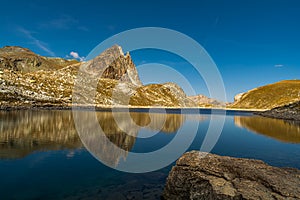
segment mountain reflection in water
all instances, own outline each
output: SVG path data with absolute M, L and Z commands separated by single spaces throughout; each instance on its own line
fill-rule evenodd
M 239 127 L 245 128 L 253 132 L 264 135 L 265 136 L 273 138 L 282 142 L 291 143 L 300 143 L 300 123 L 295 121 L 287 121 L 279 119 L 275 119 L 258 116 L 235 116 L 234 119 L 235 125 Z
M 0 126 L 0 159 L 6 159 L 21 158 L 35 151 L 57 150 L 66 149 L 73 149 L 82 148 L 83 145 L 77 133 L 74 122 L 72 111 L 24 110 L 22 111 L 0 111 L 0 117 L 1 121 Z M 181 127 L 185 120 L 185 116 L 178 114 L 141 113 L 137 112 L 130 113 L 130 118 L 127 117 L 128 113 L 97 112 L 96 115 L 100 126 L 108 139 L 118 147 L 126 151 L 112 151 L 102 138 L 95 131 L 97 127 L 89 126 L 90 118 L 93 113 L 88 111 L 78 111 L 81 122 L 88 126 L 84 132 L 88 136 L 89 147 L 100 148 L 102 152 L 107 152 L 105 160 L 116 165 L 121 157 L 126 158 L 126 152 L 131 150 L 135 143 L 137 136 L 142 126 L 151 131 L 160 131 L 166 133 L 175 133 Z M 123 132 L 124 128 L 120 129 L 120 125 L 125 125 L 129 133 Z M 130 126 L 132 121 L 137 125 Z M 117 125 L 115 118 L 119 119 Z

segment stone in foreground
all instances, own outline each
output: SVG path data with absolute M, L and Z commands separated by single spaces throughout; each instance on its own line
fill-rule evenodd
M 194 151 L 185 154 L 177 161 L 176 166 L 173 167 L 168 177 L 163 196 L 164 199 L 184 199 L 229 200 L 244 199 L 248 200 L 261 199 L 300 199 L 300 170 L 289 168 L 280 168 L 270 166 L 261 161 L 248 159 L 236 158 L 221 156 Z

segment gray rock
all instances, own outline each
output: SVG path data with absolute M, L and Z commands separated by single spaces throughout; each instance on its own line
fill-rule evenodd
M 173 167 L 168 177 L 163 196 L 166 199 L 220 199 L 224 200 L 245 199 L 249 200 L 260 199 L 300 199 L 300 170 L 287 168 L 272 167 L 259 160 L 244 159 L 221 156 L 194 151 L 185 154 L 177 161 L 176 166 Z
M 258 112 L 255 114 L 261 115 L 267 117 L 283 119 L 290 120 L 295 120 L 300 121 L 300 101 L 283 106 L 274 108 L 270 110 L 262 112 Z

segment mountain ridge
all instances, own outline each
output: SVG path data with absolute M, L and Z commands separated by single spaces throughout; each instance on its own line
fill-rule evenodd
M 68 63 L 67 60 L 61 59 L 62 65 L 55 66 L 57 60 L 47 59 L 38 55 L 27 49 L 23 49 L 20 47 L 5 47 L 1 49 L 4 53 L 0 55 L 8 56 L 7 51 L 14 52 L 12 58 L 22 63 L 20 68 L 18 64 L 12 65 L 6 65 L 1 62 L 0 73 L 0 104 L 2 109 L 10 108 L 25 107 L 30 108 L 47 106 L 69 108 L 72 103 L 78 105 L 93 105 L 98 107 L 115 106 L 125 106 L 150 107 L 154 106 L 163 107 L 192 107 L 196 105 L 193 101 L 189 100 L 186 95 L 180 87 L 174 83 L 142 85 L 135 66 L 128 52 L 125 56 L 120 46 L 115 45 L 89 61 Z M 45 60 L 47 65 L 49 60 L 55 67 L 48 65 L 41 67 Z M 35 65 L 35 59 L 41 60 L 42 64 Z M 77 86 L 74 91 L 74 84 L 78 82 Z M 31 64 L 27 67 L 28 59 Z M 25 58 L 28 52 L 29 59 Z M 20 59 L 17 58 L 21 51 Z M 78 98 L 74 100 L 74 95 Z M 67 62 L 68 66 L 64 66 Z M 95 93 L 93 97 L 93 90 Z
M 68 60 L 60 58 L 49 58 L 38 55 L 26 48 L 10 46 L 0 48 L 0 108 L 5 109 L 41 107 L 51 107 L 70 108 L 74 103 L 79 106 L 83 106 L 110 107 L 114 106 L 127 107 L 157 107 L 180 108 L 190 107 L 197 108 L 202 108 L 200 107 L 245 110 L 268 110 L 292 104 L 300 100 L 300 80 L 286 80 L 252 89 L 247 92 L 236 95 L 234 103 L 227 104 L 200 94 L 195 96 L 187 96 L 182 89 L 174 83 L 167 83 L 143 85 L 140 79 L 135 65 L 129 53 L 124 54 L 120 46 L 114 45 L 97 56 L 92 60 L 81 62 L 74 60 Z

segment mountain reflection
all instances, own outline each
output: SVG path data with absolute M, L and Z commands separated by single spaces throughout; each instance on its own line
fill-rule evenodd
M 97 159 L 101 159 L 101 161 L 110 166 L 115 166 L 119 163 L 120 159 L 126 160 L 128 153 L 135 144 L 137 135 L 142 127 L 154 131 L 161 131 L 167 133 L 174 132 L 179 129 L 185 120 L 185 116 L 178 114 L 143 113 L 137 112 L 133 112 L 129 113 L 125 112 L 97 112 L 96 114 L 97 120 L 93 112 L 87 112 L 75 111 L 74 115 L 77 123 L 76 126 L 80 136 L 86 147 Z M 100 126 L 103 131 L 99 130 Z
M 234 119 L 235 125 L 241 127 L 245 128 L 249 130 L 275 139 L 283 142 L 292 143 L 300 143 L 300 124 L 294 121 L 286 121 L 278 119 L 267 118 L 258 116 L 253 116 L 249 117 L 245 116 L 235 116 Z
M 126 158 L 126 152 L 131 150 L 135 142 L 141 127 L 154 131 L 159 131 L 167 133 L 172 133 L 179 129 L 185 120 L 184 115 L 176 114 L 140 113 L 136 112 L 130 113 L 129 117 L 128 113 L 96 112 L 97 124 L 91 123 L 91 117 L 95 117 L 95 113 L 87 111 L 76 111 L 76 115 L 84 126 L 75 127 L 72 111 L 44 111 L 24 110 L 22 111 L 11 111 L 7 112 L 3 111 L 0 112 L 0 158 L 5 159 L 21 158 L 35 151 L 57 150 L 66 149 L 75 149 L 84 147 L 80 139 L 84 138 L 83 143 L 88 143 L 88 147 L 96 148 L 102 152 L 106 152 L 105 154 L 107 162 L 118 164 L 120 157 Z M 121 149 L 112 151 L 107 143 L 107 139 Z M 105 138 L 101 137 L 97 131 L 99 124 L 105 134 Z M 85 128 L 79 138 L 76 128 Z
M 74 125 L 71 113 L 66 111 L 14 111 L 6 112 L 2 111 L 0 114 L 1 121 L 0 126 L 0 158 L 16 158 L 23 157 L 34 151 L 41 150 L 57 150 L 66 148 L 71 149 L 78 148 L 82 146 Z

